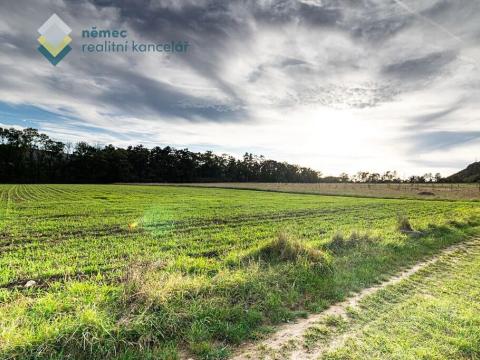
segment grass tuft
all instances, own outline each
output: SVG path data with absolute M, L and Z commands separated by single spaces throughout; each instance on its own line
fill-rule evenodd
M 398 213 L 400 214 L 397 215 L 397 229 L 401 232 L 413 232 L 414 230 L 411 224 L 407 215 Z
M 330 242 L 328 242 L 324 247 L 334 253 L 338 253 L 344 250 L 355 248 L 362 245 L 366 245 L 373 242 L 373 238 L 367 233 L 362 233 L 354 229 L 348 237 L 346 237 L 340 232 L 336 232 L 333 236 Z
M 329 261 L 325 253 L 320 250 L 312 248 L 297 240 L 293 239 L 285 232 L 280 232 L 277 237 L 259 248 L 254 256 L 268 262 L 287 262 L 306 261 L 312 265 L 324 267 L 328 265 Z

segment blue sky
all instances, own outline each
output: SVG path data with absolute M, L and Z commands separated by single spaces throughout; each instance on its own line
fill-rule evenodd
M 446 176 L 479 158 L 480 140 L 479 102 L 480 98 L 480 21 L 480 3 L 475 0 L 292 0 L 138 0 L 111 1 L 105 0 L 2 1 L 0 8 L 0 126 L 36 127 L 60 140 L 125 145 L 142 143 L 148 146 L 168 145 L 240 155 L 247 151 L 315 168 L 328 175 L 342 172 L 398 170 L 402 174 L 440 172 Z M 189 41 L 192 50 L 185 54 L 86 54 L 81 52 L 81 31 L 93 27 L 127 29 L 129 40 L 158 43 L 174 40 Z M 72 51 L 55 68 L 36 51 L 37 30 L 54 12 L 72 28 Z

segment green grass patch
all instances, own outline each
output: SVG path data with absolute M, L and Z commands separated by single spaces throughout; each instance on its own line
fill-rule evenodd
M 450 360 L 457 359 L 480 359 L 480 292 L 479 288 L 480 278 L 480 247 L 478 243 L 464 251 L 460 251 L 445 258 L 397 285 L 388 287 L 365 299 L 361 304 L 361 308 L 356 312 L 350 325 L 353 330 L 344 344 L 321 357 L 328 360 L 352 359 L 421 359 L 425 358 Z
M 97 185 L 0 185 L 0 358 L 73 358 L 77 359 L 136 358 L 172 358 L 182 351 L 203 359 L 226 358 L 233 348 L 244 341 L 261 337 L 273 326 L 313 311 L 318 311 L 358 290 L 376 283 L 398 271 L 478 232 L 479 206 L 473 202 L 404 200 L 340 197 L 202 188 Z M 398 231 L 396 214 L 400 211 L 406 214 L 413 228 L 421 232 L 420 237 Z M 337 233 L 346 234 L 342 241 L 334 241 Z M 24 285 L 32 279 L 37 283 L 28 289 Z

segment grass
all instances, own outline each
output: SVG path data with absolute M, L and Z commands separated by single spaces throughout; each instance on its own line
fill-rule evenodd
M 397 217 L 397 227 L 399 231 L 404 232 L 410 232 L 414 231 L 410 222 L 408 218 L 409 217 L 404 214 L 398 214 Z
M 327 269 L 330 267 L 330 260 L 327 253 L 311 247 L 306 246 L 303 242 L 293 239 L 285 232 L 280 232 L 274 239 L 256 249 L 250 254 L 250 258 L 262 260 L 268 264 L 286 262 L 295 262 L 302 261 L 317 267 Z
M 200 184 L 196 183 L 194 184 L 183 184 L 178 186 L 186 186 L 241 189 L 283 192 L 311 194 L 332 195 L 364 197 L 389 198 L 425 199 L 442 200 L 480 200 L 480 184 L 438 184 L 434 183 L 414 184 L 404 183 L 379 184 L 357 183 L 317 183 L 313 184 L 291 183 L 206 183 Z
M 183 351 L 198 359 L 225 359 L 234 347 L 243 342 L 265 336 L 272 326 L 304 315 L 306 311 L 318 311 L 360 289 L 378 282 L 391 274 L 473 234 L 478 233 L 480 210 L 477 203 L 465 201 L 433 201 L 340 197 L 191 187 L 98 185 L 0 185 L 0 358 L 36 359 L 177 358 Z M 422 233 L 414 237 L 397 230 L 397 215 L 400 211 L 405 214 L 414 229 Z M 343 242 L 331 246 L 337 233 L 346 234 Z M 36 280 L 36 285 L 27 289 L 24 285 L 30 280 Z
M 349 321 L 346 339 L 335 349 L 331 350 L 321 358 L 330 360 L 363 359 L 443 359 L 447 360 L 462 359 L 476 359 L 480 358 L 480 291 L 478 285 L 480 281 L 480 246 L 478 243 L 464 251 L 445 258 L 399 284 L 385 288 L 362 302 L 361 307 Z

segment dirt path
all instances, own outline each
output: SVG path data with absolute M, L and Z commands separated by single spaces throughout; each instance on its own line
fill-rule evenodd
M 306 340 L 310 334 L 317 332 L 321 334 L 322 324 L 328 321 L 329 318 L 347 318 L 347 313 L 349 309 L 354 309 L 358 306 L 360 301 L 366 297 L 390 285 L 394 285 L 442 259 L 467 248 L 472 245 L 480 243 L 480 238 L 475 239 L 462 243 L 453 245 L 445 249 L 429 260 L 421 262 L 378 285 L 367 288 L 342 302 L 333 305 L 324 311 L 292 324 L 282 325 L 274 335 L 263 341 L 257 344 L 249 344 L 242 347 L 236 351 L 232 359 L 237 360 L 258 360 L 263 359 L 267 360 L 290 359 L 300 360 L 317 359 L 328 350 L 332 350 L 342 344 L 349 335 L 353 335 L 348 330 L 339 336 L 334 336 L 326 342 L 317 342 L 314 347 L 306 345 Z

